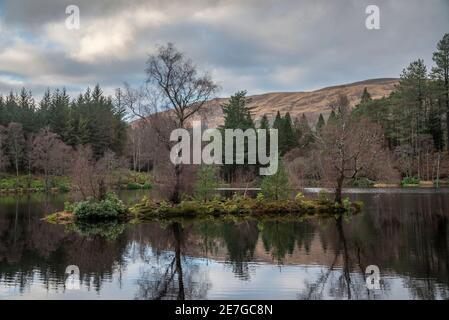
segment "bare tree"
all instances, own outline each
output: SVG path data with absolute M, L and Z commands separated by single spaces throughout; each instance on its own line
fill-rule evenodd
M 147 121 L 157 134 L 159 140 L 168 151 L 173 145 L 169 140 L 170 128 L 186 128 L 188 120 L 192 118 L 216 92 L 218 88 L 207 73 L 199 74 L 197 66 L 181 52 L 176 49 L 173 44 L 169 43 L 167 45 L 158 47 L 156 54 L 149 56 L 146 69 L 147 79 L 146 85 L 139 90 L 133 90 L 127 87 L 124 101 L 133 113 L 143 121 Z M 174 165 L 174 186 L 171 198 L 175 203 L 180 201 L 182 165 Z
M 133 125 L 128 128 L 128 143 L 126 152 L 128 156 L 131 160 L 131 166 L 134 171 L 138 171 L 140 172 L 143 168 L 149 171 L 152 166 L 155 156 L 153 149 L 156 145 L 154 140 L 154 136 L 155 132 L 151 128 L 146 121 L 139 121 Z
M 31 167 L 41 171 L 44 175 L 45 187 L 47 191 L 49 187 L 49 177 L 53 175 L 64 174 L 65 170 L 69 167 L 70 161 L 71 148 L 63 143 L 58 136 L 58 135 L 52 132 L 47 128 L 42 128 L 35 136 L 31 138 L 31 143 L 29 153 L 29 159 Z
M 384 147 L 384 135 L 381 127 L 368 121 L 367 119 L 354 118 L 350 113 L 348 100 L 346 96 L 341 96 L 338 102 L 336 119 L 325 127 L 317 138 L 316 146 L 318 150 L 314 153 L 317 163 L 320 164 L 322 176 L 331 182 L 335 189 L 335 201 L 341 204 L 342 198 L 342 189 L 345 181 L 349 179 L 354 179 L 360 176 L 368 177 L 366 176 L 376 177 L 391 171 L 386 170 L 390 164 L 388 151 Z
M 84 199 L 92 197 L 98 200 L 104 199 L 108 187 L 110 187 L 112 181 L 111 176 L 112 172 L 119 166 L 119 162 L 115 155 L 112 151 L 106 151 L 103 157 L 98 160 L 95 160 L 91 146 L 78 146 L 77 150 L 74 152 L 72 168 L 71 169 L 71 174 L 72 182 L 74 183 Z
M 20 175 L 19 174 L 19 166 L 23 156 L 25 147 L 25 139 L 22 124 L 13 122 L 8 124 L 7 133 L 7 137 L 8 151 L 10 158 L 14 165 L 16 172 L 16 176 Z

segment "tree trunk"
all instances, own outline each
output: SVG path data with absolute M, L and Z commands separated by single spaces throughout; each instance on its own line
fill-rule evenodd
M 105 183 L 103 179 L 100 179 L 99 184 L 99 200 L 104 200 L 106 197 L 106 188 Z
M 19 175 L 19 169 L 18 160 L 18 156 L 16 152 L 15 158 L 15 162 L 16 174 L 17 178 Z
M 438 152 L 437 170 L 436 186 L 438 188 L 439 188 L 439 184 L 440 172 L 440 152 Z
M 446 102 L 446 115 L 447 133 L 447 148 L 449 154 L 449 83 L 448 79 L 445 80 Z
M 342 202 L 342 191 L 344 179 L 344 176 L 342 175 L 338 178 L 337 183 L 337 185 L 335 189 L 335 202 L 341 204 Z
M 175 166 L 175 184 L 173 192 L 171 201 L 176 204 L 180 203 L 180 199 L 181 183 L 181 166 L 182 165 L 178 164 L 176 165 Z

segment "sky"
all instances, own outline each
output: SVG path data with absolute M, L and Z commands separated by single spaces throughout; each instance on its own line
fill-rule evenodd
M 398 77 L 403 68 L 415 59 L 423 58 L 430 69 L 436 44 L 449 30 L 449 0 L 316 0 L 312 1 L 290 0 L 126 0 L 0 0 L 0 94 L 25 87 L 38 96 L 47 88 L 66 87 L 69 93 L 76 94 L 99 83 L 107 94 L 126 83 L 137 86 L 145 81 L 145 64 L 149 55 L 155 52 L 156 46 L 171 42 L 195 62 L 200 70 L 208 71 L 221 88 L 218 96 L 227 96 L 239 90 L 247 90 L 249 94 L 283 91 L 309 91 L 328 86 L 375 78 Z M 380 12 L 380 30 L 367 29 L 365 23 L 368 16 L 365 12 L 367 5 L 378 5 Z M 67 5 L 77 5 L 80 11 L 80 29 L 70 29 L 66 27 Z

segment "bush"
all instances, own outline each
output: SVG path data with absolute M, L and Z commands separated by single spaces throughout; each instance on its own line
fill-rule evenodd
M 267 199 L 278 200 L 283 200 L 288 198 L 290 193 L 290 186 L 287 174 L 283 165 L 282 161 L 279 161 L 278 171 L 273 175 L 265 176 L 262 181 L 261 188 L 262 192 Z
M 144 189 L 150 189 L 152 188 L 152 184 L 148 182 L 147 182 L 143 184 L 141 188 Z
M 107 193 L 105 200 L 98 201 L 91 199 L 84 201 L 79 202 L 74 205 L 73 213 L 77 219 L 84 220 L 101 220 L 114 219 L 118 218 L 126 212 L 126 208 L 121 200 L 113 193 Z
M 210 165 L 202 165 L 198 170 L 196 174 L 196 179 L 194 187 L 194 196 L 196 200 L 201 201 L 208 201 L 212 199 L 217 193 L 216 189 L 218 185 L 217 169 Z
M 326 190 L 323 189 L 318 192 L 318 200 L 321 201 L 328 201 L 328 195 Z
M 371 180 L 367 178 L 357 178 L 352 182 L 352 186 L 354 187 L 361 188 L 368 188 L 373 186 L 374 184 L 375 183 Z
M 419 179 L 415 177 L 406 177 L 402 180 L 401 184 L 404 186 L 405 185 L 418 185 L 419 183 Z
M 141 189 L 141 185 L 137 183 L 131 182 L 129 182 L 126 187 L 129 190 L 136 190 Z
M 305 200 L 305 196 L 300 192 L 299 191 L 295 197 L 295 201 L 300 203 L 304 201 Z

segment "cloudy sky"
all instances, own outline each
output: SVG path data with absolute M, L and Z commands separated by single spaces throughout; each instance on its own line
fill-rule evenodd
M 246 89 L 251 94 L 276 91 L 302 91 L 372 78 L 397 77 L 404 66 L 414 59 L 423 58 L 431 66 L 431 56 L 437 42 L 449 29 L 449 0 L 315 0 L 311 1 L 291 0 L 172 0 L 126 0 L 0 0 L 0 93 L 25 86 L 39 96 L 46 87 L 66 87 L 73 95 L 99 82 L 108 93 L 127 82 L 137 85 L 145 79 L 144 71 L 147 55 L 153 53 L 156 45 L 172 42 L 203 69 L 208 70 L 221 87 L 220 96 L 225 96 L 237 90 Z M 380 9 L 380 30 L 368 30 L 365 26 L 365 7 L 375 3 Z M 65 10 L 68 5 L 78 5 L 80 10 L 80 30 L 68 30 L 65 23 L 67 16 Z

